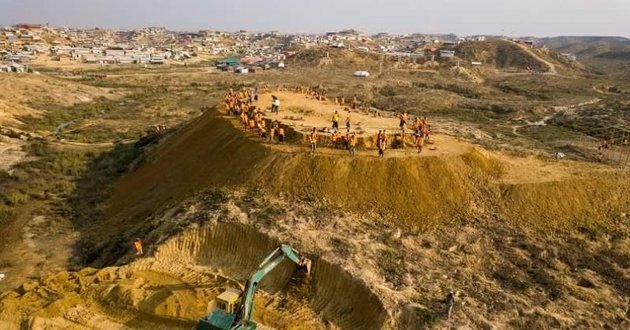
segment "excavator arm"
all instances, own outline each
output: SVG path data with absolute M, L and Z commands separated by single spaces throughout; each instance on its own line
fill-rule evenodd
M 214 303 L 220 301 L 223 307 L 215 306 L 212 312 L 200 320 L 196 327 L 197 330 L 251 330 L 256 329 L 256 324 L 252 322 L 254 302 L 254 296 L 260 281 L 284 260 L 288 259 L 301 267 L 305 267 L 309 276 L 311 268 L 311 260 L 302 256 L 288 245 L 283 244 L 265 258 L 251 277 L 247 282 L 243 291 L 237 290 L 238 294 L 229 290 L 221 294 Z M 222 294 L 226 296 L 221 298 Z
M 253 314 L 254 295 L 261 280 L 284 260 L 287 258 L 296 264 L 301 267 L 305 267 L 309 276 L 310 276 L 311 260 L 302 256 L 288 245 L 283 244 L 275 250 L 261 263 L 256 271 L 248 281 L 245 288 L 242 306 L 240 321 L 241 324 L 246 327 L 251 321 Z

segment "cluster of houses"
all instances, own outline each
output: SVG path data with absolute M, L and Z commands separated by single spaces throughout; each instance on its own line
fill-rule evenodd
M 346 48 L 353 49 L 357 51 L 381 53 L 387 56 L 415 58 L 435 57 L 444 58 L 451 58 L 455 56 L 455 48 L 459 43 L 467 41 L 486 41 L 486 36 L 459 37 L 453 34 L 443 35 L 431 35 L 418 33 L 402 35 L 395 35 L 387 33 L 380 33 L 373 35 L 367 35 L 355 30 L 351 29 L 337 32 L 329 32 L 322 35 L 304 35 L 296 37 L 295 41 L 307 47 L 325 45 L 335 48 Z
M 36 24 L 20 24 L 0 29 L 0 71 L 22 72 L 30 61 L 44 55 L 51 60 L 103 65 L 127 64 L 157 65 L 172 62 L 186 63 L 193 58 L 208 59 L 223 58 L 216 62 L 219 69 L 243 73 L 274 68 L 284 68 L 287 57 L 291 56 L 298 49 L 323 46 L 337 48 L 346 48 L 362 52 L 373 52 L 396 57 L 423 58 L 428 57 L 451 58 L 456 56 L 455 49 L 459 43 L 467 41 L 485 41 L 486 36 L 459 37 L 453 34 L 441 35 L 415 34 L 397 35 L 382 33 L 368 35 L 352 29 L 320 34 L 284 34 L 277 31 L 258 33 L 245 31 L 227 32 L 208 30 L 189 32 L 174 32 L 161 27 L 151 27 L 127 31 L 120 31 L 96 28 L 89 29 L 57 28 Z

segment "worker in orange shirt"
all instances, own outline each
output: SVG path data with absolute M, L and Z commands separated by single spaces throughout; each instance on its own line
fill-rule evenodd
M 142 256 L 143 254 L 143 246 L 141 241 L 138 237 L 134 242 L 133 244 L 136 251 L 136 255 L 138 256 Z
M 316 128 L 312 128 L 312 130 L 310 134 L 309 135 L 309 142 L 311 153 L 314 153 L 316 149 L 317 139 L 317 133 Z

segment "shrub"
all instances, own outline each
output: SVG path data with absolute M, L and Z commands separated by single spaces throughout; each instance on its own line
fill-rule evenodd
M 18 205 L 23 204 L 29 200 L 28 195 L 18 192 L 8 192 L 4 197 L 9 205 Z

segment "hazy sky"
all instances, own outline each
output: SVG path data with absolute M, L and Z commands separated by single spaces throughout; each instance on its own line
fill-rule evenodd
M 19 23 L 48 23 L 53 26 L 131 28 L 147 26 L 161 26 L 178 30 L 195 30 L 207 28 L 229 31 L 243 29 L 255 31 L 279 30 L 285 32 L 323 32 L 349 28 L 355 28 L 368 33 L 380 32 L 401 33 L 415 32 L 434 33 L 455 33 L 459 35 L 486 34 L 498 34 L 520 36 L 595 35 L 613 35 L 630 37 L 630 0 L 411 0 L 227 0 L 223 1 L 207 0 L 0 0 L 0 25 L 9 25 Z

